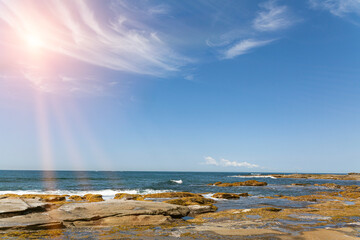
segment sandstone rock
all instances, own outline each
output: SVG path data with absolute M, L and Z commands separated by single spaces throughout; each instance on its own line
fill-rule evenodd
M 0 199 L 0 218 L 14 216 L 31 212 L 34 212 L 45 211 L 45 209 L 49 207 L 49 204 L 47 204 L 43 202 L 38 199 L 31 199 L 9 198 L 3 198 L 5 199 Z
M 160 225 L 169 224 L 173 222 L 173 220 L 170 216 L 158 215 L 138 215 L 134 216 L 132 215 L 130 216 L 112 217 L 106 218 L 100 221 L 97 225 L 106 226 L 149 226 L 154 225 L 158 226 Z
M 123 224 L 127 220 L 132 220 L 131 224 L 136 224 L 144 220 L 143 224 L 147 224 L 153 221 L 159 223 L 168 221 L 170 217 L 179 218 L 183 217 L 189 214 L 190 211 L 188 207 L 158 202 L 155 202 L 112 200 L 107 201 L 86 203 L 71 203 L 65 204 L 58 208 L 46 212 L 38 213 L 32 213 L 24 215 L 4 218 L 0 219 L 0 230 L 15 229 L 48 229 L 49 227 L 58 228 L 73 224 L 75 227 L 78 223 L 84 226 L 92 226 L 99 223 L 102 224 L 115 226 Z M 19 205 L 17 210 L 26 211 L 25 205 Z M 21 201 L 21 199 L 13 199 L 11 200 Z M 143 217 L 136 217 L 141 215 Z M 165 217 L 158 216 L 160 215 L 165 216 Z
M 205 198 L 201 196 L 198 196 L 194 197 L 186 197 L 174 199 L 171 199 L 163 202 L 173 204 L 185 206 L 194 205 L 207 205 L 215 203 L 216 201 L 212 199 Z
M 49 202 L 59 202 L 64 201 L 66 200 L 65 196 L 50 196 L 46 198 L 44 198 L 44 201 Z
M 102 197 L 102 195 L 98 194 L 86 194 L 85 196 L 84 194 L 84 199 L 85 199 L 90 202 L 95 202 L 104 201 Z
M 189 215 L 204 214 L 202 213 L 215 212 L 217 209 L 217 207 L 213 205 L 190 205 L 187 207 L 191 210 L 190 211 Z
M 60 219 L 67 221 L 75 221 L 80 219 L 87 220 L 97 219 L 114 216 L 137 215 L 162 215 L 174 217 L 181 217 L 185 216 L 189 213 L 189 209 L 187 207 L 158 202 L 133 201 L 131 200 L 126 201 L 122 200 L 107 200 L 107 201 L 87 203 L 72 203 L 66 204 L 55 210 L 48 212 L 50 215 L 55 216 L 57 215 Z
M 114 198 L 114 199 L 118 199 L 133 200 L 143 201 L 144 199 L 144 197 L 142 195 L 136 194 L 119 193 L 118 193 L 117 193 Z
M 64 226 L 62 222 L 55 220 L 51 217 L 50 216 L 45 214 L 46 213 L 33 213 L 31 214 L 23 215 L 6 218 L 0 219 L 0 230 L 10 230 L 8 229 L 14 230 L 18 229 L 29 230 L 48 229 L 57 228 L 63 228 Z
M 321 186 L 326 187 L 332 189 L 337 189 L 341 187 L 340 185 L 333 183 L 327 183 L 323 184 L 314 184 L 314 186 Z
M 65 201 L 68 195 L 63 195 L 45 194 L 25 194 L 21 195 L 15 194 L 6 194 L 2 196 L 4 196 L 8 198 L 12 198 L 31 199 L 39 199 L 43 201 L 50 202 L 58 202 Z
M 195 214 L 205 213 L 210 212 L 214 212 L 218 209 L 217 208 L 213 203 L 217 202 L 216 201 L 212 199 L 205 198 L 202 196 L 199 196 L 195 197 L 186 197 L 174 199 L 171 199 L 163 202 L 167 203 L 185 206 L 188 206 L 190 210 L 190 214 L 194 215 Z
M 73 195 L 69 197 L 69 200 L 80 201 L 86 200 L 84 199 L 86 198 L 77 195 Z
M 229 199 L 238 199 L 241 197 L 237 194 L 231 193 L 217 193 L 213 195 L 214 198 Z
M 265 186 L 268 184 L 265 182 L 260 182 L 256 180 L 246 180 L 248 181 L 241 182 L 227 183 L 217 182 L 209 185 L 213 185 L 221 187 L 229 187 L 246 186 Z
M 197 197 L 201 196 L 201 195 L 193 193 L 187 192 L 164 192 L 166 193 L 161 193 L 149 194 L 143 195 L 145 199 L 146 198 L 171 198 L 188 197 Z
M 278 212 L 282 210 L 281 208 L 271 207 L 266 207 L 261 209 L 264 209 L 262 210 L 274 212 Z

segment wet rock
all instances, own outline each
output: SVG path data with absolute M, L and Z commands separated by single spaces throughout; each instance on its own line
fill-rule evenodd
M 250 180 L 242 182 L 226 183 L 218 182 L 208 185 L 213 185 L 221 187 L 229 187 L 246 186 L 265 186 L 268 184 L 265 182 L 260 182 L 256 180 Z
M 207 205 L 215 203 L 216 201 L 212 199 L 205 198 L 201 196 L 198 196 L 194 197 L 186 197 L 174 199 L 171 199 L 163 202 L 173 204 L 185 206 L 194 205 Z
M 287 178 L 306 179 L 322 179 L 341 180 L 360 180 L 360 175 L 354 174 L 347 175 L 337 174 L 275 174 L 277 175 L 272 175 L 273 177 L 280 178 Z
M 25 194 L 21 195 L 15 194 L 5 194 L 4 197 L 11 198 L 31 199 L 38 199 L 47 202 L 61 202 L 66 200 L 66 197 L 69 195 L 62 195 L 44 194 Z
M 215 185 L 215 186 L 223 183 L 219 181 L 220 182 L 210 183 L 206 185 Z
M 115 199 L 133 200 L 143 201 L 144 199 L 144 197 L 142 195 L 136 194 L 119 193 L 117 193 L 114 198 Z
M 341 186 L 337 184 L 333 183 L 327 183 L 323 184 L 314 184 L 314 186 L 319 186 L 326 187 L 332 189 L 339 189 Z
M 211 204 L 212 205 L 190 205 L 187 207 L 191 210 L 190 211 L 189 215 L 194 215 L 201 214 L 205 213 L 214 212 L 217 210 L 217 207 Z
M 307 183 L 293 183 L 290 185 L 295 186 L 308 186 L 312 184 Z
M 166 193 L 162 193 L 148 194 L 144 195 L 143 194 L 144 198 L 173 198 L 190 197 L 197 197 L 201 196 L 201 195 L 193 193 L 187 192 L 164 192 Z
M 356 191 L 342 191 L 344 192 L 340 192 L 340 193 L 343 197 L 356 199 L 360 199 L 360 192 Z
M 50 196 L 48 197 L 43 199 L 44 201 L 49 202 L 58 202 L 65 201 L 66 199 L 66 197 L 64 196 Z
M 112 217 L 106 218 L 102 220 L 98 223 L 95 225 L 100 226 L 120 226 L 153 226 L 157 226 L 171 223 L 174 221 L 170 216 L 158 215 L 137 215 L 135 216 L 130 216 Z
M 163 201 L 166 203 L 174 204 L 184 206 L 188 206 L 190 210 L 190 214 L 196 214 L 208 212 L 213 212 L 217 210 L 217 207 L 212 204 L 216 202 L 216 201 L 212 199 L 205 198 L 201 196 L 196 196 L 198 197 L 187 197 L 174 199 Z
M 282 210 L 281 208 L 271 207 L 266 207 L 261 209 L 264 209 L 262 210 L 274 212 L 278 212 Z
M 247 197 L 251 195 L 247 193 L 239 193 L 241 194 L 237 194 L 241 197 Z
M 302 201 L 317 202 L 317 199 L 324 199 L 328 198 L 328 197 L 320 195 L 305 195 L 301 196 L 284 196 L 280 198 L 287 199 L 293 201 Z
M 73 195 L 69 197 L 69 200 L 77 201 L 81 201 L 85 200 L 85 198 L 81 196 L 77 195 Z
M 217 193 L 213 195 L 214 198 L 227 199 L 238 199 L 240 198 L 239 194 L 229 193 Z
M 84 199 L 90 202 L 97 202 L 104 201 L 102 197 L 102 195 L 98 194 L 86 194 L 85 196 L 84 194 Z

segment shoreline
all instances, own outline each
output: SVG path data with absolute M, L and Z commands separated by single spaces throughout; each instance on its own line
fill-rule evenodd
M 122 193 L 116 194 L 115 199 L 104 201 L 101 195 L 95 194 L 88 194 L 84 196 L 44 195 L 16 195 L 12 194 L 0 195 L 0 237 L 14 239 L 21 236 L 34 237 L 53 238 L 56 232 L 58 239 L 65 239 L 67 234 L 78 236 L 113 238 L 158 239 L 157 237 L 179 239 L 193 239 L 197 238 L 208 239 L 231 239 L 236 236 L 245 238 L 249 237 L 283 239 L 291 239 L 297 237 L 301 239 L 312 239 L 316 237 L 331 239 L 360 239 L 360 185 L 342 185 L 331 183 L 317 185 L 322 188 L 331 189 L 331 191 L 320 191 L 312 195 L 289 196 L 285 195 L 261 196 L 250 196 L 246 193 L 238 194 L 226 192 L 231 188 L 238 188 L 240 193 L 244 185 L 256 188 L 266 187 L 266 182 L 260 182 L 253 180 L 240 182 L 224 183 L 216 183 L 223 192 L 212 196 L 207 193 L 202 194 L 186 192 L 168 192 L 148 194 L 130 194 Z M 221 198 L 228 202 L 238 199 L 263 199 L 270 200 L 280 205 L 260 204 L 252 208 L 216 210 Z M 283 201 L 305 203 L 299 207 L 282 205 Z M 301 188 L 305 186 L 294 183 L 293 187 Z

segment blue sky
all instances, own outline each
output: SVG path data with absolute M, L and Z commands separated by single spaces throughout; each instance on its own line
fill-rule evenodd
M 44 1 L 0 0 L 0 169 L 115 170 L 225 171 L 276 172 L 341 172 L 360 171 L 360 2 L 356 0 L 265 0 L 189 1 Z

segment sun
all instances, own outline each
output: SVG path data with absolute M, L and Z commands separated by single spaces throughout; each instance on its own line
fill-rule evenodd
M 31 34 L 28 34 L 26 37 L 26 41 L 29 47 L 32 48 L 39 48 L 43 46 L 44 44 L 44 43 L 40 36 Z

